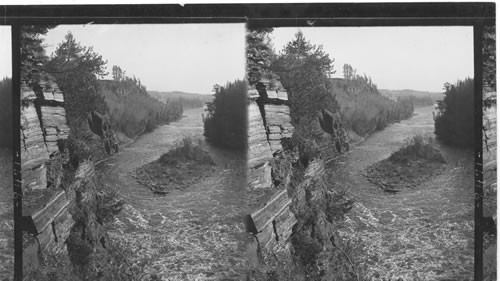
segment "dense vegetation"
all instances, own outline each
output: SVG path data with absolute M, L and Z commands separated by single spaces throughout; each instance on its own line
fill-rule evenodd
M 162 155 L 156 160 L 146 164 L 136 169 L 134 177 L 136 180 L 150 189 L 157 194 L 167 194 L 175 189 L 182 190 L 192 187 L 202 179 L 211 175 L 215 170 L 215 163 L 208 152 L 203 147 L 200 138 L 196 144 L 191 138 L 187 137 L 182 140 L 182 144 Z
M 246 85 L 245 81 L 237 80 L 233 82 L 229 82 L 224 86 L 214 85 L 214 101 L 207 104 L 207 115 L 203 117 L 204 125 L 204 135 L 209 142 L 222 147 L 237 149 L 245 149 L 247 146 L 247 140 Z
M 156 99 L 150 96 L 143 85 L 140 85 L 138 81 L 129 77 L 123 79 L 118 81 L 104 80 L 99 80 L 98 94 L 103 97 L 107 108 L 106 112 L 109 115 L 112 126 L 129 137 L 134 137 L 143 133 L 154 129 L 157 125 L 179 119 L 182 116 L 183 110 L 182 104 L 178 101 L 170 102 L 167 104 L 161 103 Z
M 338 105 L 335 99 L 329 93 L 331 89 L 331 85 L 328 81 L 330 74 L 333 73 L 333 61 L 328 54 L 323 51 L 322 46 L 316 46 L 307 41 L 301 32 L 298 32 L 293 40 L 287 44 L 277 57 L 272 63 L 271 70 L 280 76 L 283 85 L 288 91 L 293 122 L 297 123 L 309 118 L 314 118 L 317 113 L 323 109 L 329 109 L 332 111 L 337 111 Z
M 3 102 L 0 102 L 0 147 L 12 147 L 12 134 L 13 130 L 12 129 L 12 79 L 5 77 L 0 82 L 0 100 Z
M 398 192 L 404 189 L 419 187 L 423 183 L 435 176 L 443 172 L 445 160 L 437 148 L 434 146 L 432 138 L 425 139 L 422 135 L 417 135 L 407 144 L 387 158 L 370 166 L 365 169 L 365 174 L 366 178 L 387 192 Z
M 438 112 L 435 117 L 435 133 L 437 138 L 448 144 L 464 147 L 473 147 L 474 143 L 474 80 L 469 78 L 462 81 L 459 81 L 455 84 L 446 83 L 445 86 L 444 98 L 442 101 L 438 101 Z
M 88 113 L 95 110 L 101 113 L 105 113 L 105 106 L 102 100 L 97 93 L 97 79 L 107 74 L 105 70 L 106 61 L 99 55 L 93 51 L 92 47 L 85 47 L 78 43 L 70 32 L 65 36 L 65 40 L 59 45 L 46 64 L 45 70 L 53 76 L 60 89 L 63 91 L 65 100 L 65 107 L 67 114 L 67 119 L 71 129 L 80 129 L 86 118 Z
M 321 46 L 316 46 L 308 41 L 301 32 L 298 32 L 293 40 L 288 43 L 279 54 L 274 56 L 270 68 L 272 72 L 277 74 L 288 93 L 291 119 L 295 127 L 295 131 L 292 137 L 292 142 L 300 151 L 301 161 L 307 166 L 307 162 L 319 155 L 321 145 L 323 140 L 318 127 L 315 125 L 318 117 L 318 113 L 325 109 L 335 113 L 339 111 L 339 106 L 335 97 L 330 94 L 332 88 L 329 82 L 330 76 L 333 72 L 333 64 L 334 60 L 329 57 L 329 54 L 325 53 Z
M 270 74 L 270 67 L 275 55 L 272 48 L 269 35 L 273 30 L 272 28 L 257 28 L 247 30 L 246 43 L 246 49 L 247 61 L 246 66 L 247 80 L 250 85 L 254 85 L 262 79 Z
M 361 136 L 365 136 L 376 130 L 380 130 L 386 127 L 390 123 L 399 121 L 410 117 L 413 113 L 414 107 L 413 103 L 410 99 L 400 98 L 395 101 L 379 93 L 376 86 L 371 81 L 371 79 L 365 76 L 356 76 L 355 78 L 349 79 L 331 79 L 331 92 L 335 97 L 339 104 L 341 113 L 347 125 L 352 131 Z

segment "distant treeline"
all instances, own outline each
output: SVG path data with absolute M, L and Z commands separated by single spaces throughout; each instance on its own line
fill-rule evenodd
M 430 106 L 434 105 L 435 101 L 429 96 L 419 96 L 419 97 L 412 95 L 408 96 L 398 97 L 398 100 L 408 100 L 412 103 L 414 107 L 421 107 Z
M 331 92 L 335 97 L 340 106 L 341 113 L 347 125 L 352 131 L 361 136 L 365 136 L 376 130 L 380 130 L 384 128 L 389 124 L 395 122 L 411 117 L 413 113 L 414 107 L 412 100 L 409 98 L 401 98 L 395 101 L 379 93 L 375 85 L 370 82 L 371 78 L 357 76 L 359 77 L 352 79 L 331 79 Z
M 245 149 L 247 145 L 247 139 L 246 86 L 246 81 L 238 80 L 233 82 L 229 82 L 224 86 L 215 85 L 214 88 L 215 93 L 213 102 L 207 103 L 207 115 L 203 117 L 204 125 L 204 134 L 207 140 L 212 143 L 221 147 L 237 149 Z
M 148 91 L 149 94 L 155 98 L 165 103 L 178 102 L 182 105 L 184 109 L 193 108 L 199 108 L 204 106 L 207 102 L 211 102 L 213 99 L 213 95 L 204 95 L 200 94 L 188 93 L 178 91 L 168 92 Z
M 395 90 L 379 89 L 380 93 L 393 99 L 393 100 L 397 100 L 401 98 L 404 99 L 410 99 L 415 107 L 420 107 L 431 106 L 435 104 L 438 99 L 439 101 L 442 97 L 442 93 L 433 92 L 419 91 L 406 89 L 404 90 Z
M 12 126 L 12 82 L 11 78 L 4 77 L 0 82 L 0 135 L 0 147 L 12 147 L 12 131 L 13 133 Z
M 437 138 L 448 144 L 464 147 L 468 147 L 472 148 L 474 144 L 474 79 L 468 78 L 462 81 L 459 81 L 455 84 L 446 83 L 443 101 L 438 101 L 438 112 L 435 117 L 435 133 Z

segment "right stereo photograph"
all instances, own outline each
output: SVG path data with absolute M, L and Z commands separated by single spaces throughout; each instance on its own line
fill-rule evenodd
M 251 237 L 247 250 L 248 280 L 471 280 L 474 276 L 475 219 L 474 215 L 475 193 L 475 113 L 474 104 L 477 99 L 474 80 L 474 28 L 470 26 L 315 27 L 312 19 L 307 27 L 248 27 L 247 34 L 248 125 L 248 199 L 250 212 L 246 219 L 247 231 Z M 483 157 L 484 162 L 483 255 L 483 273 L 486 281 L 496 277 L 496 115 L 495 30 L 493 26 L 483 29 Z

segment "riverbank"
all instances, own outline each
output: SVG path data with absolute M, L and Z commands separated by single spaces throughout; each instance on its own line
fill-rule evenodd
M 342 246 L 349 250 L 351 257 L 359 275 L 369 279 L 404 280 L 471 280 L 473 271 L 473 231 L 474 227 L 473 206 L 474 196 L 473 191 L 474 177 L 472 152 L 451 148 L 438 143 L 437 147 L 447 163 L 443 173 L 422 183 L 416 189 L 404 190 L 395 194 L 388 194 L 366 179 L 362 174 L 364 169 L 386 158 L 399 149 L 406 140 L 416 135 L 432 135 L 433 129 L 432 108 L 416 108 L 414 117 L 392 125 L 372 135 L 328 166 L 331 185 L 344 189 L 355 201 L 353 209 L 346 215 L 346 219 L 338 225 L 340 234 L 344 242 Z
M 219 280 L 224 279 L 237 280 L 242 278 L 245 268 L 244 254 L 246 242 L 242 217 L 247 213 L 245 196 L 246 166 L 246 154 L 214 147 L 204 142 L 201 114 L 203 109 L 185 110 L 183 119 L 159 127 L 153 131 L 143 135 L 131 144 L 99 165 L 98 174 L 103 188 L 116 191 L 119 197 L 124 200 L 123 211 L 116 216 L 114 221 L 106 226 L 111 239 L 123 249 L 127 249 L 126 254 L 135 270 L 143 274 L 144 278 L 154 276 L 165 279 L 176 280 Z M 184 137 L 190 137 L 194 141 L 201 140 L 216 164 L 216 169 L 213 174 L 183 191 L 175 190 L 165 196 L 154 195 L 150 190 L 134 180 L 133 173 L 139 167 L 156 159 L 179 145 Z

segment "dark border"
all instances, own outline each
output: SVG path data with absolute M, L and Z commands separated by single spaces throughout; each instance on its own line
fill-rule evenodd
M 13 143 L 13 170 L 14 214 L 14 281 L 22 280 L 22 229 L 21 225 L 22 209 L 22 186 L 21 163 L 21 149 L 20 126 L 20 62 L 19 26 L 13 25 L 11 28 L 12 64 L 12 105 Z
M 4 6 L 0 11 L 1 24 L 40 24 L 49 22 L 55 24 L 79 24 L 91 22 L 98 23 L 191 23 L 214 22 L 245 22 L 248 18 L 252 23 L 267 24 L 276 24 L 276 20 L 282 20 L 288 26 L 294 26 L 304 24 L 307 19 L 318 19 L 339 20 L 334 24 L 363 25 L 383 24 L 391 22 L 395 25 L 417 24 L 424 19 L 436 25 L 462 24 L 469 25 L 479 18 L 495 18 L 495 3 L 449 3 L 441 2 L 439 3 L 340 3 L 320 4 L 316 3 L 308 4 L 204 4 L 198 5 L 188 4 L 183 6 L 177 5 L 78 5 L 22 6 Z
M 51 25 L 66 24 L 84 24 L 88 23 L 103 24 L 191 23 L 247 23 L 248 27 L 323 26 L 474 26 L 474 35 L 475 115 L 475 234 L 475 280 L 482 280 L 482 129 L 482 25 L 487 24 L 495 24 L 495 3 L 442 3 L 346 3 L 324 4 L 246 4 L 160 5 L 105 5 L 31 6 L 0 6 L 0 25 L 12 25 L 13 107 L 13 133 L 14 187 L 15 280 L 22 280 L 22 235 L 20 221 L 22 211 L 21 196 L 20 116 L 20 60 L 19 35 L 20 25 L 29 24 Z
M 474 174 L 475 178 L 474 185 L 475 200 L 474 205 L 474 219 L 475 223 L 474 234 L 474 280 L 483 280 L 483 194 L 483 160 L 482 156 L 483 152 L 483 131 L 482 133 L 483 126 L 482 122 L 483 112 L 483 82 L 482 75 L 483 69 L 482 54 L 483 28 L 484 30 L 483 22 L 480 22 L 474 26 L 474 88 L 475 90 L 474 105 L 475 114 L 474 119 L 474 130 L 475 138 L 474 147 L 475 151 L 474 158 L 475 162 L 474 167 Z

